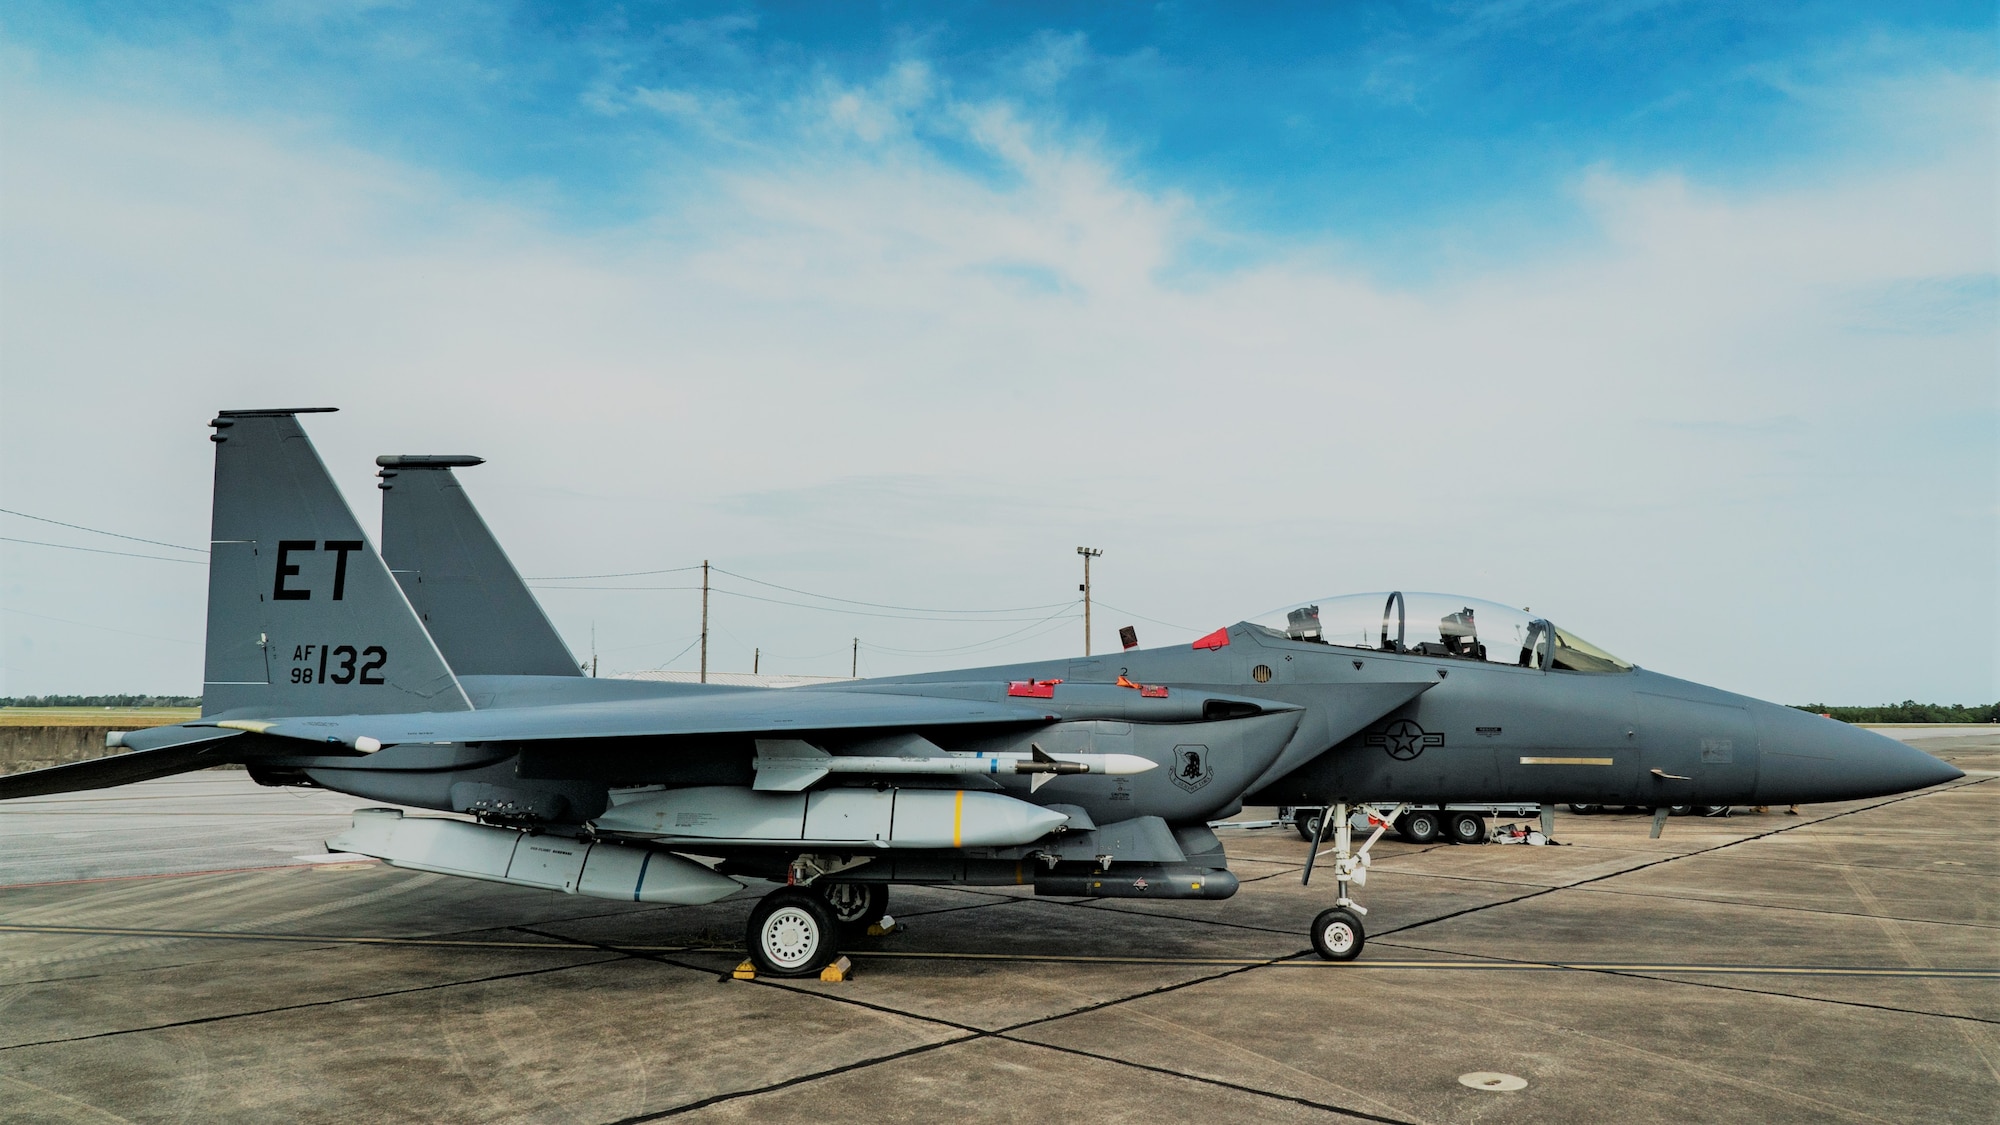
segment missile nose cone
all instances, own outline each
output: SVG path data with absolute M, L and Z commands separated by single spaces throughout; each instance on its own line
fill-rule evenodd
M 1158 763 L 1138 755 L 1116 753 L 1104 755 L 1104 772 L 1108 775 L 1131 775 L 1141 773 L 1156 768 Z
M 1762 758 L 1756 788 L 1759 804 L 1808 803 L 1869 798 L 1917 790 L 1964 777 L 1963 772 L 1914 747 L 1876 733 L 1786 707 L 1766 704 L 1757 715 Z

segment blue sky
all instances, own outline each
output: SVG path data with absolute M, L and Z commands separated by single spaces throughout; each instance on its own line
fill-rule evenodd
M 1004 102 L 1048 129 L 1102 148 L 1147 189 L 1196 196 L 1226 218 L 1230 238 L 1327 239 L 1391 276 L 1463 254 L 1516 251 L 1524 240 L 1576 232 L 1564 196 L 1581 169 L 1607 164 L 1633 176 L 1668 170 L 1730 183 L 1803 178 L 1938 141 L 1920 121 L 1856 116 L 1871 87 L 1946 72 L 1988 76 L 1997 56 L 1991 4 L 1476 3 L 1424 4 L 461 4 L 13 5 L 4 26 L 51 78 L 175 101 L 213 112 L 294 123 L 476 182 L 482 190 L 532 199 L 573 223 L 623 223 L 658 207 L 662 186 L 719 168 L 790 160 L 801 144 L 826 143 L 812 106 L 828 88 L 903 92 L 900 125 L 932 157 L 1002 180 L 1011 172 L 929 108 Z
M 58 421 L 0 447 L 6 507 L 172 541 L 199 535 L 208 496 L 199 424 L 214 407 L 310 399 L 346 407 L 313 430 L 367 525 L 373 454 L 448 445 L 490 458 L 467 483 L 531 575 L 679 565 L 707 556 L 774 583 L 925 607 L 1040 605 L 1073 585 L 1074 544 L 1104 540 L 1103 599 L 1198 631 L 1302 597 L 1405 585 L 1549 606 L 1563 624 L 1649 666 L 1784 700 L 1989 699 L 2000 691 L 2000 628 L 1879 662 L 1863 650 L 1924 591 L 1927 620 L 1999 622 L 1995 160 L 1996 25 L 1992 5 L 1520 3 L 1420 5 L 24 4 L 0 11 L 0 310 L 7 412 Z M 201 589 L 173 568 L 0 543 L 0 692 L 194 689 Z M 1028 659 L 1074 648 L 1065 630 L 980 647 L 960 628 L 745 607 L 730 635 L 790 671 L 837 672 L 853 634 L 870 630 L 864 672 L 929 666 L 916 651 L 976 646 L 972 659 Z M 578 649 L 593 631 L 627 668 L 667 661 L 693 631 L 682 591 L 548 591 L 551 614 Z M 83 425 L 103 439 L 87 463 L 49 474 Z M 1778 662 L 1762 639 L 1799 638 Z

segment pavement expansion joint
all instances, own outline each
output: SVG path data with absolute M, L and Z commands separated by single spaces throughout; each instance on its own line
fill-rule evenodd
M 1587 893 L 1767 910 L 1779 910 L 1793 913 L 1886 920 L 1916 924 L 2000 930 L 2000 923 L 1944 920 L 1839 910 L 1785 903 L 1761 902 L 1744 899 L 1721 899 L 1692 894 L 1674 894 L 1595 887 L 1577 888 Z
M 127 1028 L 0 1046 L 0 1053 L 58 1044 L 68 1044 L 148 1032 L 218 1023 L 294 1011 L 331 1007 L 354 1002 L 438 991 L 470 985 L 545 975 L 618 960 L 614 957 L 564 965 L 515 971 L 326 999 L 279 1005 Z
M 1207 1076 L 1148 1064 L 1072 1047 L 1022 1039 L 1003 1033 L 996 1033 L 996 1037 L 1012 1042 L 1177 1078 L 1272 1100 L 1290 1103 L 1359 1120 L 1394 1125 L 1422 1125 L 1409 1119 L 1385 1116 L 1297 1096 L 1279 1093 Z
M 604 1125 L 633 1125 L 666 1119 L 725 1103 L 766 1094 L 904 1059 L 987 1037 L 984 1032 L 920 1045 L 895 1052 L 868 1058 L 752 1088 L 721 1093 L 682 1105 L 655 1112 L 616 1119 Z

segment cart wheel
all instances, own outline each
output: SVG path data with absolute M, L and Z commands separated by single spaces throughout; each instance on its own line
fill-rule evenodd
M 1442 833 L 1441 819 L 1437 813 L 1425 810 L 1418 810 L 1404 814 L 1399 820 L 1397 826 L 1399 834 L 1406 840 L 1415 844 L 1429 844 L 1435 842 Z
M 1461 812 L 1448 815 L 1446 830 L 1451 842 L 1463 844 L 1481 844 L 1487 840 L 1487 826 L 1485 820 L 1477 814 Z
M 1306 809 L 1294 812 L 1293 823 L 1302 840 L 1310 844 L 1314 838 L 1314 830 L 1320 815 Z

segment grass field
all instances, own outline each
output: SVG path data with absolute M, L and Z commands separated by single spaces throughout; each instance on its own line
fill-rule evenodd
M 88 707 L 20 708 L 0 708 L 0 726 L 107 726 L 125 728 L 139 728 L 185 722 L 199 717 L 199 709 L 162 707 Z

